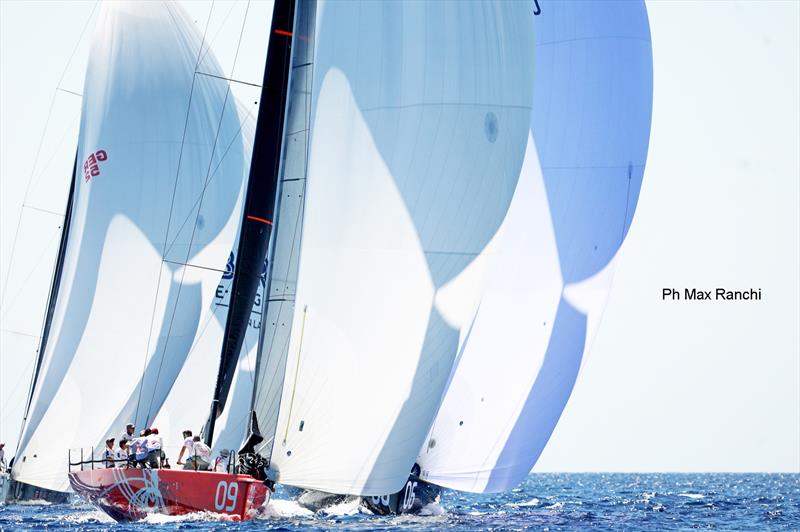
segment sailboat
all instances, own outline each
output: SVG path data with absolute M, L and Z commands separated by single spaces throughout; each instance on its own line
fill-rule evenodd
M 98 449 L 108 436 L 118 436 L 127 421 L 148 427 L 184 363 L 201 321 L 201 309 L 211 307 L 220 273 L 234 241 L 244 178 L 244 156 L 237 113 L 221 72 L 212 54 L 199 55 L 201 37 L 177 5 L 149 6 L 133 3 L 108 3 L 101 8 L 86 77 L 80 132 L 65 225 L 33 385 L 11 474 L 19 491 L 33 488 L 65 494 L 69 489 L 68 461 L 71 450 L 92 445 Z
M 415 462 L 414 471 L 401 491 L 365 499 L 368 506 L 377 513 L 414 513 L 438 498 L 442 487 L 481 494 L 511 490 L 528 476 L 555 427 L 587 355 L 607 299 L 619 251 L 632 221 L 642 181 L 649 139 L 652 98 L 652 55 L 647 12 L 643 2 L 603 2 L 542 2 L 541 14 L 535 18 L 536 48 L 533 109 L 524 162 L 511 207 L 496 237 L 464 272 L 442 291 L 448 309 L 460 321 L 462 334 L 459 355 L 435 420 Z

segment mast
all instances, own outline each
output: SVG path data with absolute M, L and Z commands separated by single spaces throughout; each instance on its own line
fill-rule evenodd
M 62 224 L 62 231 L 48 299 L 48 303 L 42 330 L 35 368 L 33 372 L 26 406 L 22 422 L 23 427 L 27 419 L 35 390 L 51 326 L 60 284 L 71 218 L 78 156 L 76 152 L 64 218 Z M 20 440 L 22 435 L 21 427 Z
M 248 323 L 273 228 L 273 215 L 276 204 L 290 67 L 292 38 L 294 22 L 295 0 L 276 0 L 273 13 L 259 110 L 236 259 L 230 301 L 221 353 L 220 364 L 209 417 L 204 430 L 206 444 L 211 445 L 216 419 L 224 409 Z

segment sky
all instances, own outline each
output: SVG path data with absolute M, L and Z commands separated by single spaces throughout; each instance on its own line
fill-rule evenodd
M 800 471 L 800 1 L 663 1 L 647 2 L 653 42 L 654 86 L 653 119 L 649 154 L 639 204 L 623 248 L 604 318 L 562 419 L 533 471 Z M 0 8 L 0 328 L 0 441 L 16 443 L 42 319 L 66 190 L 65 169 L 71 168 L 80 109 L 81 93 L 95 2 L 0 2 Z M 230 72 L 246 2 L 215 2 L 208 33 L 223 70 Z M 258 82 L 263 68 L 257 30 L 269 17 L 266 3 L 252 2 L 234 78 Z M 662 288 L 762 289 L 762 301 L 712 302 L 662 301 Z M 205 25 L 211 2 L 183 3 L 200 26 Z

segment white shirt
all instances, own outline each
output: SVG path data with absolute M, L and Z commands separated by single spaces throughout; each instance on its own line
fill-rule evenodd
M 207 462 L 210 462 L 211 453 L 211 449 L 201 441 L 199 442 L 194 442 L 194 451 L 197 456 Z
M 193 457 L 194 455 L 194 443 L 192 437 L 187 437 L 184 441 L 183 447 L 187 450 L 186 458 L 187 460 Z
M 126 448 L 125 450 L 118 448 L 114 453 L 114 458 L 116 461 L 116 467 L 125 467 L 127 462 L 128 456 L 128 452 Z
M 163 445 L 163 441 L 160 435 L 156 434 L 152 434 L 147 437 L 147 448 L 148 452 L 156 450 L 161 450 Z
M 113 459 L 115 458 L 115 453 L 113 449 L 106 447 L 103 452 L 102 457 L 106 462 L 106 467 L 114 467 Z
M 135 434 L 128 434 L 126 429 L 126 431 L 124 431 L 122 435 L 117 441 L 117 443 L 120 441 L 125 440 L 129 441 L 129 442 L 133 440 L 137 437 Z
M 131 442 L 132 451 L 135 455 L 136 459 L 139 460 L 143 459 L 147 454 L 147 441 L 145 437 L 138 437 Z
M 220 455 L 215 459 L 213 467 L 213 471 L 218 472 L 227 472 L 229 463 L 229 456 Z

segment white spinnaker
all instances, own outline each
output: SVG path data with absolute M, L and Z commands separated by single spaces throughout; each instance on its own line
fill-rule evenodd
M 519 175 L 530 117 L 533 61 L 532 11 L 528 2 L 332 2 L 320 4 L 317 14 L 311 140 L 297 292 L 283 389 L 271 463 L 281 483 L 336 493 L 375 495 L 398 490 L 406 478 L 432 420 L 457 350 L 459 331 L 446 322 L 434 306 L 435 290 L 461 271 L 493 237 L 506 212 Z
M 526 477 L 545 446 L 566 403 L 606 301 L 616 254 L 629 226 L 635 208 L 647 153 L 652 95 L 652 65 L 647 14 L 642 2 L 551 2 L 535 20 L 537 46 L 531 136 L 518 187 L 497 241 L 485 254 L 485 282 L 466 282 L 462 290 L 480 293 L 473 319 L 463 324 L 463 348 L 436 419 L 418 458 L 423 480 L 462 491 L 491 492 L 511 489 Z
M 61 491 L 68 489 L 66 456 L 69 448 L 101 446 L 107 435 L 117 436 L 129 420 L 141 427 L 150 424 L 181 368 L 201 322 L 202 310 L 210 307 L 223 265 L 233 243 L 238 219 L 236 208 L 244 177 L 244 158 L 234 100 L 227 97 L 227 81 L 195 74 L 195 70 L 222 76 L 210 52 L 198 66 L 201 36 L 179 7 L 168 3 L 110 2 L 101 8 L 89 60 L 85 82 L 72 219 L 50 335 L 13 471 L 18 481 Z

